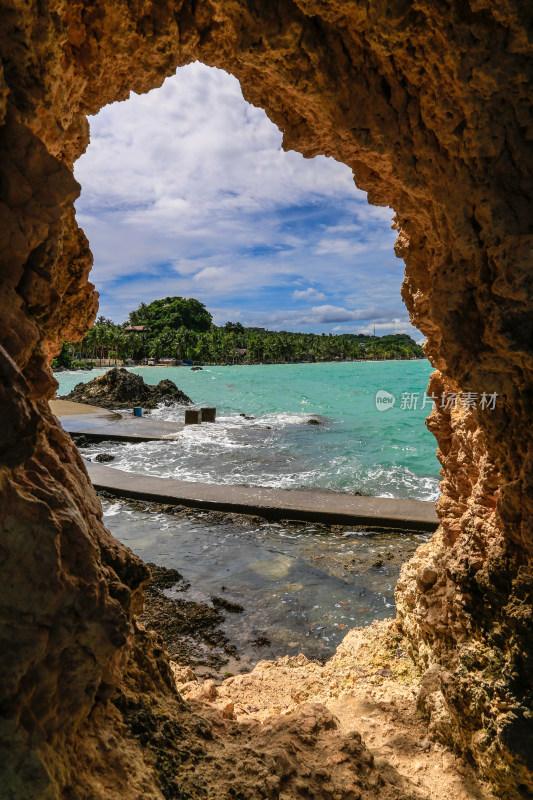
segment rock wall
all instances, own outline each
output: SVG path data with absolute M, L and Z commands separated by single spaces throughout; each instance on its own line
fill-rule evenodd
M 397 595 L 400 622 L 415 659 L 428 670 L 427 713 L 444 702 L 446 721 L 434 719 L 434 734 L 451 738 L 501 787 L 505 797 L 522 797 L 532 790 L 532 601 L 531 597 L 532 430 L 531 195 L 531 86 L 532 14 L 525 0 L 357 0 L 351 4 L 337 0 L 223 0 L 81 2 L 4 0 L 0 23 L 3 70 L 0 74 L 1 247 L 0 338 L 2 561 L 2 745 L 11 755 L 3 761 L 9 797 L 179 797 L 177 788 L 164 789 L 157 759 L 144 757 L 142 734 L 134 736 L 135 720 L 150 703 L 169 703 L 175 720 L 185 711 L 175 695 L 162 649 L 137 627 L 134 615 L 147 574 L 142 564 L 104 530 L 98 502 L 72 445 L 47 409 L 56 386 L 48 365 L 63 338 L 74 339 L 89 327 L 96 313 L 97 297 L 89 281 L 90 248 L 74 217 L 73 202 L 79 191 L 71 166 L 90 140 L 86 117 L 105 104 L 156 87 L 179 66 L 196 59 L 230 71 L 240 80 L 246 99 L 263 108 L 284 133 L 284 145 L 310 157 L 322 152 L 348 164 L 372 203 L 396 209 L 397 253 L 407 264 L 403 295 L 413 321 L 427 337 L 427 353 L 435 368 L 431 391 L 498 392 L 496 410 L 435 408 L 427 423 L 436 436 L 443 477 L 439 533 L 404 569 Z

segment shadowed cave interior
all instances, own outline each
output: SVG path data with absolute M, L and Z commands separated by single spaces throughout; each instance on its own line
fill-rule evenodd
M 52 3 L 36 8 L 8 1 L 2 15 L 3 71 L 0 75 L 0 142 L 2 222 L 0 471 L 2 515 L 2 763 L 7 798 L 166 797 L 298 797 L 308 783 L 316 752 L 349 754 L 359 769 L 349 788 L 340 773 L 310 781 L 316 797 L 403 797 L 378 771 L 361 739 L 344 737 L 328 710 L 308 705 L 258 727 L 240 728 L 211 710 L 190 709 L 177 692 L 162 642 L 137 625 L 148 569 L 104 529 L 100 507 L 76 448 L 47 408 L 56 386 L 48 365 L 63 341 L 83 335 L 95 316 L 98 301 L 89 280 L 90 246 L 75 221 L 73 203 L 79 192 L 71 167 L 88 143 L 87 117 L 105 104 L 156 87 L 179 66 L 197 60 L 235 74 L 248 101 L 263 108 L 284 133 L 284 146 L 310 156 L 322 153 L 348 164 L 372 203 L 396 209 L 397 253 L 407 264 L 402 294 L 413 322 L 427 338 L 426 353 L 435 368 L 429 391 L 496 391 L 501 402 L 490 416 L 477 409 L 435 409 L 428 420 L 442 468 L 439 530 L 403 568 L 396 592 L 398 614 L 392 638 L 406 649 L 419 672 L 420 702 L 432 737 L 456 749 L 506 798 L 527 798 L 532 792 L 531 442 L 531 149 L 532 127 L 530 95 L 531 11 L 519 2 L 382 3 L 250 2 Z M 381 634 L 367 633 L 360 652 L 387 646 Z

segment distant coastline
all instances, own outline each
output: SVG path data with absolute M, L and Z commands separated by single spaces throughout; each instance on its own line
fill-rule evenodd
M 210 314 L 203 304 L 194 298 L 169 297 L 142 305 L 130 313 L 128 321 L 120 325 L 101 316 L 80 343 L 64 342 L 61 352 L 52 363 L 53 368 L 81 368 L 101 363 L 146 366 L 161 364 L 165 366 L 244 365 L 286 364 L 358 361 L 405 360 L 416 360 L 424 358 L 423 348 L 405 333 L 378 335 L 365 333 L 308 333 L 243 326 L 240 322 L 228 322 L 222 326 L 215 325 Z
M 275 362 L 241 362 L 231 363 L 195 362 L 190 364 L 182 363 L 171 364 L 167 363 L 126 363 L 121 360 L 103 360 L 107 363 L 83 362 L 79 361 L 67 367 L 61 366 L 53 367 L 53 372 L 59 374 L 63 372 L 80 371 L 80 372 L 104 369 L 111 369 L 117 366 L 127 368 L 181 368 L 190 369 L 194 367 L 228 367 L 237 366 L 241 367 L 262 366 L 287 366 L 331 364 L 364 363 L 403 362 L 422 361 L 427 360 L 427 356 L 416 356 L 418 357 L 404 358 L 358 359 L 306 362 L 295 361 Z

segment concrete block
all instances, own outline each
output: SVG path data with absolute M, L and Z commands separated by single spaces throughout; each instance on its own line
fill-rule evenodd
M 200 409 L 190 408 L 185 409 L 185 425 L 200 424 L 202 420 L 202 414 Z
M 214 423 L 216 419 L 216 407 L 203 407 L 199 410 L 201 410 L 201 421 L 204 422 Z

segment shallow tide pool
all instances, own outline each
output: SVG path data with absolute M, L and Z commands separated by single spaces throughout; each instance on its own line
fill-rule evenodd
M 104 500 L 104 521 L 113 534 L 147 562 L 178 570 L 192 586 L 178 595 L 183 599 L 210 604 L 213 595 L 244 606 L 243 613 L 226 613 L 222 629 L 237 651 L 241 660 L 230 660 L 225 668 L 233 672 L 246 670 L 262 659 L 302 653 L 308 657 L 324 659 L 332 654 L 349 629 L 394 615 L 394 589 L 401 565 L 430 534 L 391 532 L 376 533 L 357 528 L 344 528 L 294 523 L 270 523 L 252 518 L 223 516 L 207 513 L 175 513 L 154 507 L 142 511 L 136 503 Z M 170 588 L 166 593 L 170 597 L 177 592 Z

